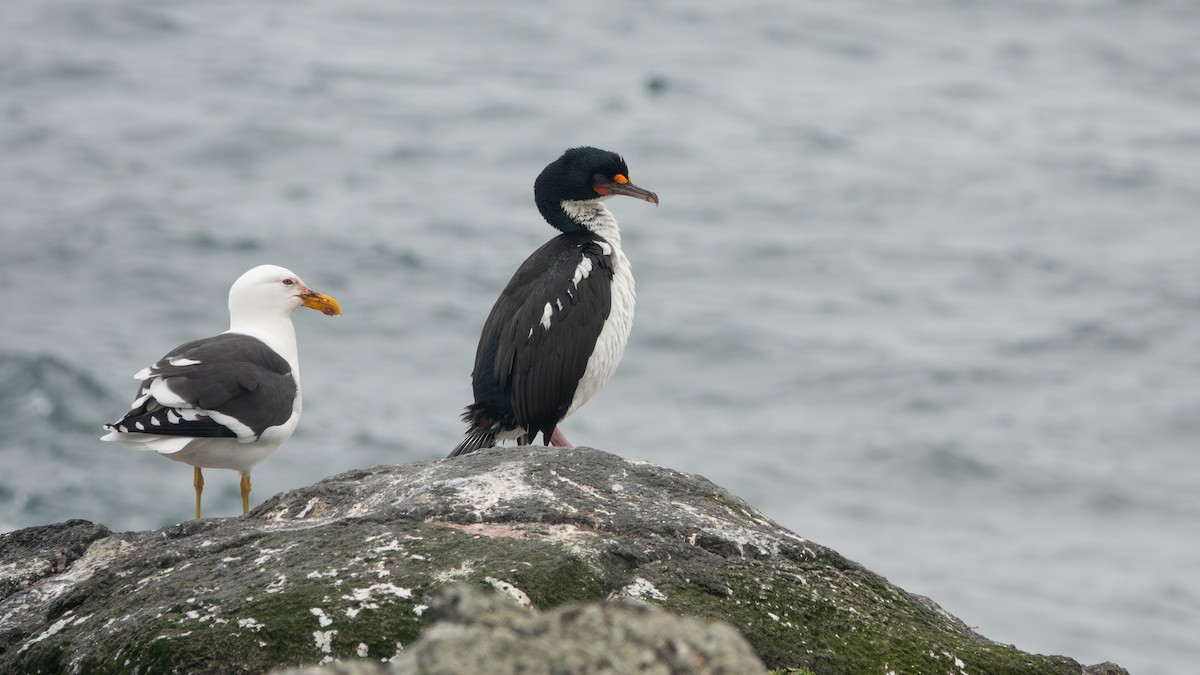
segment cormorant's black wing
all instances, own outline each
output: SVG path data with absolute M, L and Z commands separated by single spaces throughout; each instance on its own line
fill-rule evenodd
M 541 431 L 547 438 L 568 410 L 611 307 L 612 264 L 610 247 L 592 233 L 567 233 L 550 240 L 523 263 L 495 303 L 482 332 L 473 375 L 476 401 L 512 415 L 513 423 L 526 428 L 531 436 Z

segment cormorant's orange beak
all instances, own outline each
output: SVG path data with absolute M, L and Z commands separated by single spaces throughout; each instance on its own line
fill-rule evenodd
M 596 193 L 603 194 L 622 195 L 632 197 L 659 205 L 659 199 L 656 193 L 639 187 L 633 184 L 624 174 L 619 174 L 614 177 L 614 181 L 595 186 Z

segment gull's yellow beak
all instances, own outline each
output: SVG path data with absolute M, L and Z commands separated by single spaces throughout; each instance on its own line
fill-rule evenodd
M 339 302 L 335 299 L 329 296 L 316 292 L 306 287 L 302 289 L 299 297 L 303 300 L 302 306 L 318 310 L 324 314 L 330 316 L 342 316 L 342 311 Z

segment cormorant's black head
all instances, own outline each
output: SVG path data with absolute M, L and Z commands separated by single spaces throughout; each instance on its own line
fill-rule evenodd
M 635 186 L 630 180 L 627 166 L 623 158 L 616 153 L 586 146 L 569 149 L 559 158 L 547 166 L 536 179 L 534 189 L 538 209 L 550 224 L 563 231 L 579 230 L 583 227 L 565 212 L 562 205 L 564 201 L 575 202 L 601 201 L 615 195 L 626 195 L 656 204 L 660 201 L 655 193 Z

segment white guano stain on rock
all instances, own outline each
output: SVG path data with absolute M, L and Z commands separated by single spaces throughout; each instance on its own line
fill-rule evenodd
M 350 594 L 341 596 L 341 599 L 359 603 L 358 608 L 347 608 L 347 615 L 352 618 L 363 609 L 379 609 L 379 603 L 376 598 L 377 595 L 388 596 L 401 599 L 410 599 L 412 595 L 412 589 L 399 587 L 389 583 L 377 583 L 365 588 L 353 589 Z
M 402 550 L 400 542 L 394 538 L 392 540 L 372 549 L 374 553 L 379 553 L 393 551 L 400 551 Z
M 313 634 L 315 644 L 317 649 L 324 654 L 330 655 L 332 650 L 332 642 L 338 631 L 336 630 L 330 630 L 328 631 L 314 631 Z M 327 656 L 326 658 L 331 660 L 331 657 Z M 328 661 L 322 659 L 323 663 Z
M 297 519 L 303 519 L 320 501 L 320 497 L 314 497 L 309 499 L 304 508 L 294 517 Z
M 439 481 L 429 488 L 445 487 L 453 489 L 456 494 L 452 498 L 461 506 L 473 512 L 477 518 L 482 519 L 483 514 L 492 510 L 501 504 L 518 500 L 535 499 L 551 502 L 559 501 L 552 492 L 544 488 L 535 488 L 526 480 L 524 464 L 510 463 L 499 466 L 489 474 Z M 432 492 L 426 492 L 425 497 L 431 501 L 437 498 Z
M 634 581 L 621 589 L 611 594 L 609 599 L 617 599 L 621 597 L 641 599 L 648 598 L 659 601 L 665 601 L 668 597 L 660 591 L 650 582 L 638 576 Z
M 287 582 L 287 576 L 281 572 L 276 579 L 266 586 L 265 592 L 269 594 L 278 593 L 282 591 Z
M 474 571 L 474 566 L 469 562 L 464 562 L 457 567 L 447 570 L 439 571 L 433 575 L 435 580 L 439 584 L 443 584 L 466 577 Z
M 258 557 L 252 562 L 257 566 L 261 566 L 274 558 L 279 554 L 296 548 L 299 544 L 296 542 L 291 542 L 280 548 L 260 548 Z
M 701 511 L 693 505 L 679 501 L 674 501 L 670 504 L 679 511 L 690 515 L 704 532 L 720 539 L 734 544 L 743 558 L 746 554 L 745 550 L 748 545 L 754 547 L 760 555 L 778 555 L 781 543 L 780 537 L 740 525 L 733 521 L 722 519 Z M 697 538 L 693 535 L 689 537 L 689 542 L 695 545 Z
M 581 484 L 571 479 L 561 475 L 556 470 L 551 470 L 551 474 L 559 481 L 572 487 L 600 501 L 606 501 L 607 497 L 591 486 Z
M 484 580 L 498 590 L 505 593 L 514 599 L 523 607 L 530 607 L 532 604 L 530 598 L 521 590 L 510 583 L 488 576 Z
M 89 579 L 99 571 L 110 566 L 114 560 L 132 549 L 133 545 L 115 536 L 108 536 L 91 543 L 86 551 L 64 571 L 25 589 L 16 592 L 4 599 L 4 615 L 0 616 L 0 631 L 10 628 L 39 607 L 45 607 Z M 138 580 L 138 589 L 167 575 L 169 570 Z M 25 643 L 18 652 L 25 650 L 31 643 Z
M 941 650 L 941 655 L 953 661 L 955 667 L 959 669 L 959 675 L 967 675 L 965 668 L 965 663 L 955 655 L 945 650 Z M 931 651 L 929 655 L 937 657 Z
M 321 608 L 311 608 L 310 613 L 317 617 L 320 628 L 326 627 L 332 624 L 333 620 L 327 616 Z
M 70 610 L 66 615 L 54 623 L 36 637 L 31 639 L 22 646 L 18 652 L 19 653 L 23 652 L 31 646 L 48 638 L 56 634 L 71 623 L 74 619 Z

